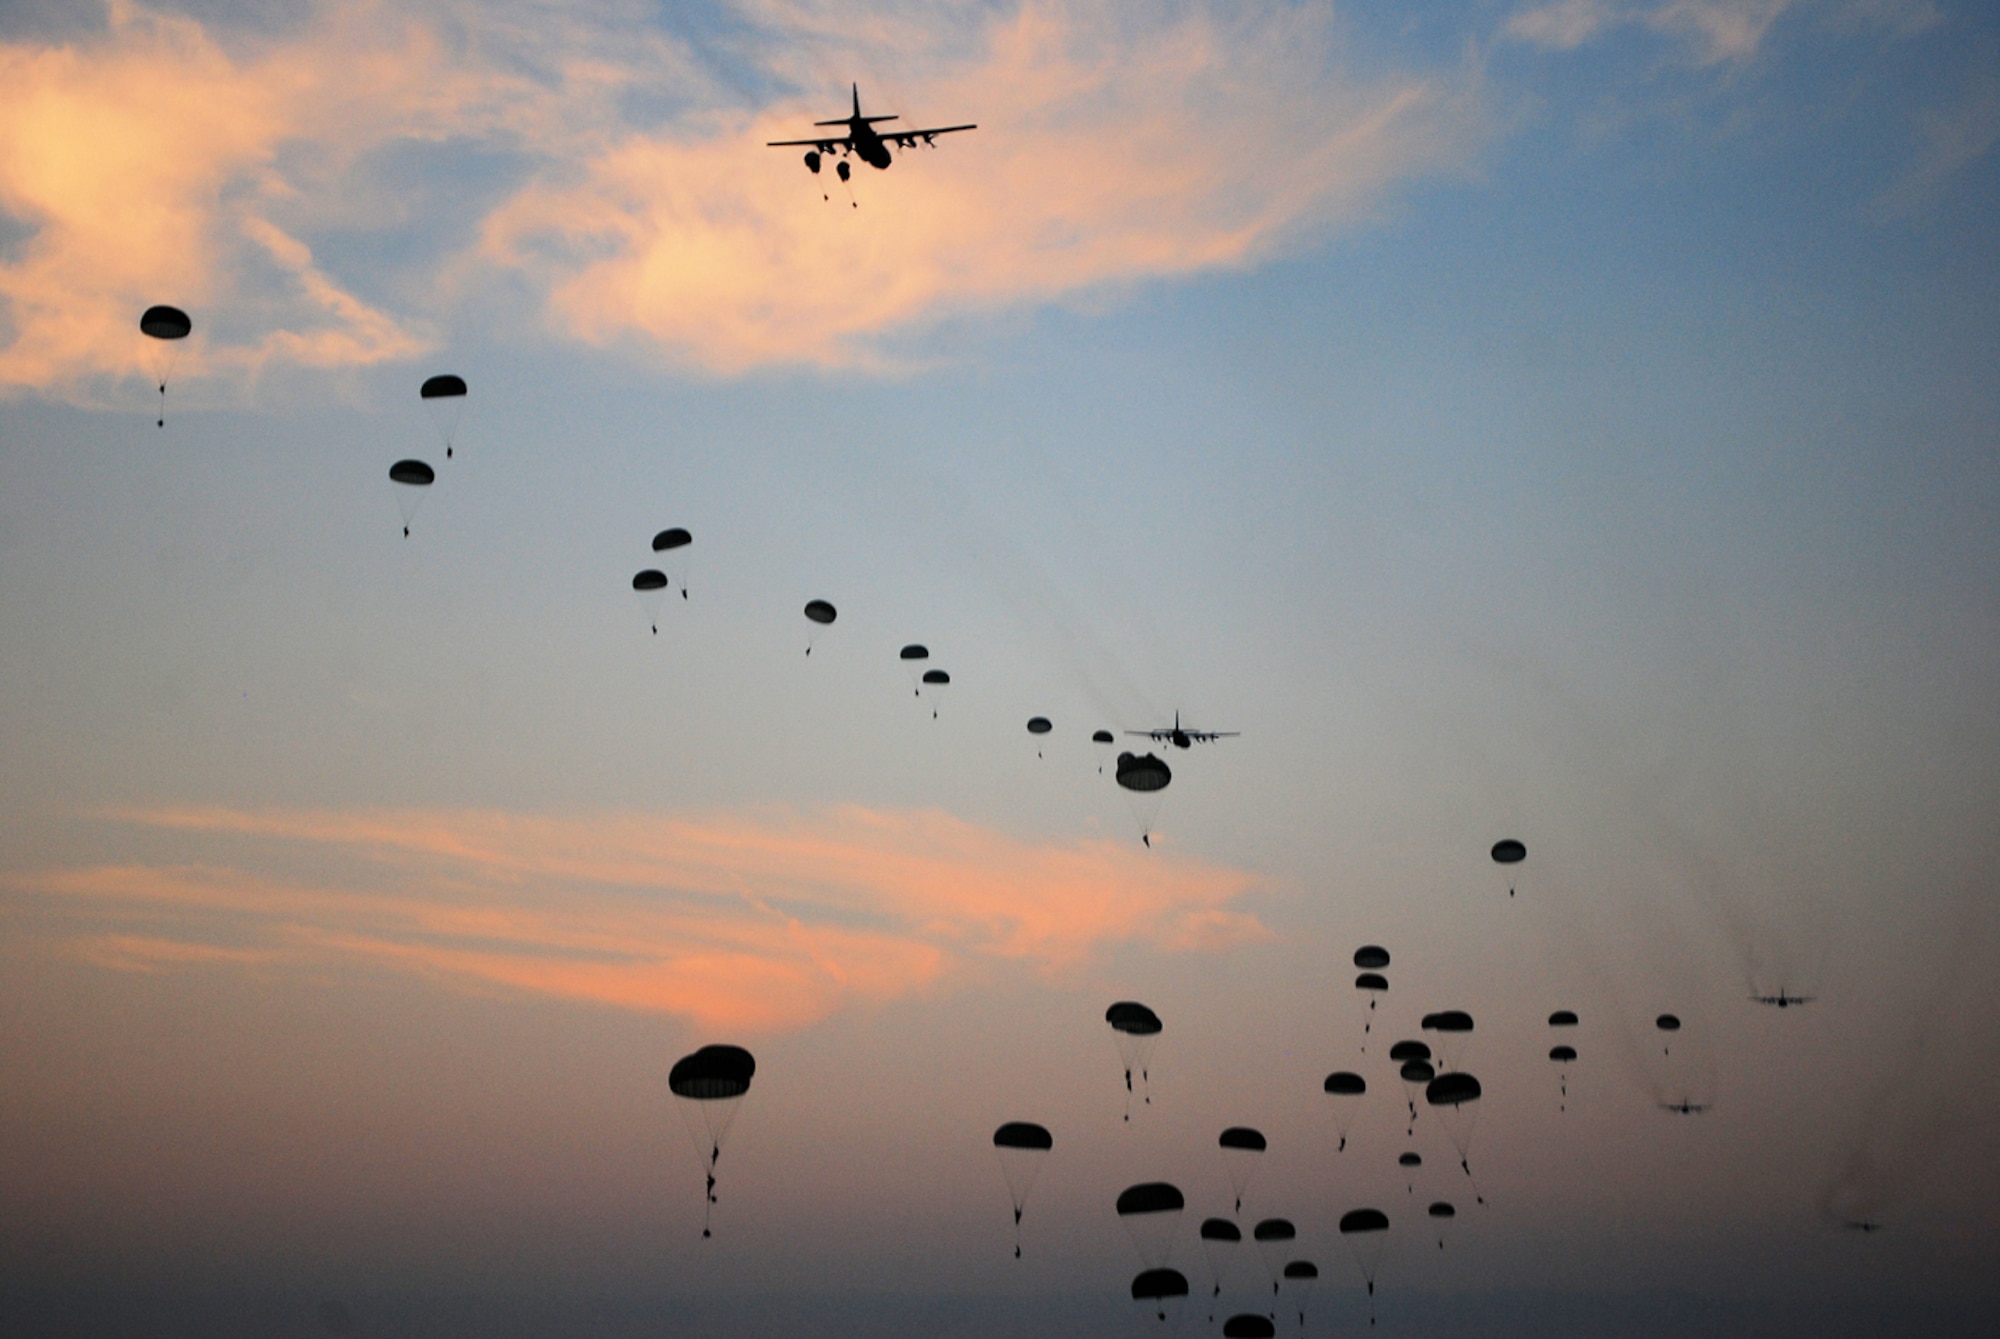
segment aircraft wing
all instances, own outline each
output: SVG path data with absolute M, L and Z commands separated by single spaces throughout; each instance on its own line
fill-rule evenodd
M 853 142 L 851 136 L 833 137 L 767 142 L 767 147 L 813 147 L 824 153 L 831 153 L 837 148 L 851 148 Z
M 1150 731 L 1125 731 L 1126 736 L 1145 737 L 1155 741 L 1164 741 L 1170 738 L 1173 732 L 1171 729 Z
M 901 130 L 883 133 L 881 138 L 896 143 L 901 147 L 912 148 L 919 139 L 929 144 L 938 135 L 967 131 L 979 128 L 975 124 L 963 124 L 954 126 L 923 129 Z
M 1190 740 L 1205 742 L 1231 737 L 1239 737 L 1240 732 L 1206 732 L 1189 730 L 1185 732 Z

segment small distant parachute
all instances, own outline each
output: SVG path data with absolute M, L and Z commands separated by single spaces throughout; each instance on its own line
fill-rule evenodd
M 1372 1299 L 1376 1274 L 1386 1242 L 1386 1234 L 1390 1225 L 1388 1217 L 1377 1209 L 1363 1208 L 1349 1211 L 1339 1219 L 1338 1230 L 1348 1244 L 1363 1275 L 1370 1299 L 1371 1327 L 1375 1322 Z
M 1235 1211 L 1240 1212 L 1243 1195 L 1259 1161 L 1267 1146 L 1265 1135 L 1252 1128 L 1239 1126 L 1226 1128 L 1219 1137 L 1218 1144 L 1222 1151 L 1235 1195 Z
M 921 685 L 925 662 L 927 662 L 930 654 L 928 647 L 918 642 L 903 646 L 899 652 L 899 658 L 908 673 L 914 696 L 921 696 Z
M 1439 1110 L 1453 1143 L 1461 1155 L 1461 1166 L 1474 1188 L 1476 1202 L 1483 1204 L 1483 1197 L 1469 1168 L 1469 1147 L 1478 1110 L 1477 1104 L 1482 1095 L 1482 1086 L 1474 1076 L 1459 1070 L 1439 1075 L 1425 1089 L 1426 1103 Z
M 1366 945 L 1356 950 L 1353 956 L 1353 962 L 1356 967 L 1365 970 L 1378 971 L 1390 965 L 1390 955 L 1386 949 L 1373 945 Z
M 1127 792 L 1128 803 L 1141 827 L 1143 844 L 1150 848 L 1150 830 L 1163 798 L 1161 794 L 1171 782 L 1172 774 L 1167 764 L 1151 753 L 1140 755 L 1124 752 L 1118 755 L 1115 766 L 1115 779 L 1118 785 Z
M 1222 1333 L 1224 1339 L 1274 1339 L 1276 1331 L 1272 1320 L 1263 1314 L 1245 1313 L 1229 1317 L 1224 1323 Z
M 435 470 L 422 460 L 406 459 L 395 462 L 389 469 L 389 478 L 397 487 L 396 496 L 403 523 L 403 534 L 407 540 L 414 516 L 429 488 L 435 482 Z
M 1025 1202 L 1053 1144 L 1052 1135 L 1045 1127 L 1031 1122 L 1009 1121 L 998 1127 L 993 1136 L 993 1143 L 1012 1201 L 1016 1237 L 1015 1258 L 1021 1258 L 1020 1228 Z
M 1124 1077 L 1127 1096 L 1125 1119 L 1129 1121 L 1131 1095 L 1134 1091 L 1132 1075 L 1135 1069 L 1139 1071 L 1142 1088 L 1149 1084 L 1148 1062 L 1156 1039 L 1163 1029 L 1161 1021 L 1149 1007 L 1132 1001 L 1120 1001 L 1107 1008 L 1105 1018 L 1112 1028 L 1124 1069 Z M 1145 1095 L 1145 1103 L 1150 1104 L 1149 1090 Z
M 657 554 L 674 554 L 674 558 L 660 558 L 661 564 L 672 581 L 679 586 L 684 600 L 688 597 L 687 576 L 687 558 L 684 552 L 692 543 L 691 533 L 685 528 L 673 527 L 657 532 L 652 541 L 652 550 Z
M 1164 1268 L 1185 1201 L 1181 1191 L 1170 1183 L 1151 1182 L 1133 1185 L 1120 1194 L 1115 1203 L 1115 1210 L 1140 1256 L 1143 1265 L 1149 1269 Z
M 676 1062 L 669 1074 L 668 1087 L 677 1099 L 688 1132 L 705 1166 L 706 1180 L 703 1238 L 710 1237 L 709 1212 L 715 1202 L 715 1169 L 723 1143 L 754 1077 L 756 1063 L 750 1052 L 736 1045 L 706 1045 Z
M 807 602 L 803 610 L 805 617 L 818 628 L 832 625 L 837 619 L 837 610 L 833 604 L 823 599 L 814 599 Z M 817 635 L 816 631 L 810 638 L 804 654 L 809 657 L 812 652 L 814 639 Z
M 1414 1151 L 1406 1151 L 1399 1156 L 1398 1165 L 1405 1171 L 1406 1187 L 1407 1193 L 1414 1195 L 1415 1172 L 1422 1167 L 1422 1156 Z
M 1209 1266 L 1213 1288 L 1212 1296 L 1220 1296 L 1222 1280 L 1227 1273 L 1243 1238 L 1240 1228 L 1230 1219 L 1212 1217 L 1203 1221 L 1199 1230 L 1205 1257 Z
M 655 635 L 658 631 L 657 624 L 663 593 L 668 586 L 668 579 L 664 573 L 656 569 L 645 569 L 636 573 L 632 580 L 632 588 L 639 596 Z
M 1038 737 L 1050 733 L 1052 729 L 1052 723 L 1048 718 L 1041 716 L 1035 716 L 1028 719 L 1026 727 L 1029 734 Z M 1041 752 L 1038 746 L 1037 754 L 1038 758 L 1042 756 Z
M 1549 1016 L 1548 1023 L 1549 1027 L 1573 1027 L 1578 1025 L 1578 1016 L 1571 1010 L 1558 1010 Z
M 1092 734 L 1092 743 L 1102 745 L 1110 745 L 1115 744 L 1115 737 L 1109 730 L 1099 729 Z M 1098 766 L 1098 773 L 1102 775 L 1103 767 L 1101 761 Z
M 1681 1020 L 1675 1015 L 1670 1013 L 1662 1013 L 1656 1019 L 1656 1029 L 1664 1034 L 1671 1034 L 1679 1031 L 1682 1025 Z M 1663 1037 L 1663 1055 L 1671 1055 L 1670 1045 Z
M 148 374 L 157 386 L 160 396 L 160 412 L 156 426 L 163 428 L 165 398 L 169 376 L 178 359 L 182 344 L 191 333 L 192 323 L 187 313 L 175 306 L 155 305 L 146 309 L 140 317 L 139 330 L 150 339 L 145 348 L 143 359 Z
M 919 661 L 926 660 L 929 655 L 928 648 L 921 644 L 908 644 L 903 647 L 899 653 L 899 658 L 904 661 Z
M 428 410 L 446 448 L 446 459 L 453 458 L 455 432 L 468 391 L 466 382 L 462 377 L 452 374 L 443 374 L 430 377 L 420 385 L 420 398 Z
M 1290 1220 L 1275 1217 L 1259 1221 L 1254 1227 L 1252 1234 L 1260 1255 L 1264 1260 L 1274 1295 L 1278 1293 L 1282 1276 L 1284 1257 L 1290 1254 L 1291 1244 L 1297 1237 L 1296 1227 Z
M 1523 862 L 1528 854 L 1525 844 L 1518 840 L 1509 838 L 1496 842 L 1491 849 L 1492 860 L 1499 865 L 1512 867 Z M 1509 897 L 1515 896 L 1517 880 L 1509 873 Z
M 1565 1064 L 1574 1062 L 1578 1056 L 1575 1048 L 1565 1045 L 1559 1045 L 1550 1049 L 1549 1056 L 1550 1060 L 1558 1063 Z
M 1377 1007 L 1378 997 L 1389 989 L 1386 977 L 1375 971 L 1362 971 L 1354 980 L 1355 990 L 1369 994 L 1368 1007 L 1364 1019 L 1364 1042 L 1361 1050 L 1366 1051 L 1366 1038 L 1372 1031 L 1372 1019 Z
M 1400 1166 L 1407 1168 L 1414 1168 L 1421 1167 L 1422 1163 L 1421 1155 L 1413 1151 L 1407 1151 L 1399 1156 L 1398 1162 Z
M 1437 1033 L 1440 1067 L 1446 1069 L 1456 1068 L 1462 1060 L 1467 1041 L 1474 1028 L 1474 1022 L 1470 1014 L 1461 1010 L 1448 1010 L 1425 1015 L 1421 1023 L 1423 1030 Z
M 1366 1083 L 1361 1075 L 1348 1071 L 1337 1071 L 1327 1075 L 1323 1085 L 1324 1091 L 1330 1098 L 1336 1132 L 1339 1139 L 1338 1152 L 1344 1151 L 1349 1131 L 1360 1106 L 1360 1099 L 1366 1094 Z
M 1577 1060 L 1577 1052 L 1573 1047 L 1566 1045 L 1558 1045 L 1551 1048 L 1548 1054 L 1550 1061 L 1562 1067 L 1559 1071 L 1560 1096 L 1559 1111 L 1566 1111 L 1567 1079 L 1567 1067 Z
M 1456 1215 L 1455 1207 L 1448 1202 L 1438 1201 L 1430 1204 L 1427 1211 L 1435 1230 L 1439 1249 L 1444 1250 L 1444 1238 L 1446 1230 Z
M 1429 1061 L 1432 1057 L 1431 1049 L 1427 1044 L 1419 1040 L 1402 1040 L 1393 1045 L 1389 1053 L 1389 1058 L 1392 1062 L 1401 1063 L 1413 1060 Z
M 1155 1268 L 1142 1271 L 1134 1279 L 1131 1286 L 1131 1295 L 1134 1301 L 1143 1302 L 1156 1311 L 1156 1318 L 1163 1323 L 1169 1321 L 1171 1303 L 1188 1296 L 1189 1284 L 1185 1276 L 1177 1270 L 1169 1268 Z
M 938 709 L 935 703 L 935 693 L 951 683 L 951 678 L 948 672 L 940 668 L 934 668 L 923 671 L 920 680 L 921 687 L 933 690 L 933 719 L 938 719 Z
M 1297 1299 L 1296 1303 L 1302 1334 L 1305 1326 L 1305 1310 L 1313 1288 L 1319 1277 L 1317 1266 L 1309 1260 L 1292 1260 L 1285 1265 L 1282 1272 L 1283 1281 L 1289 1285 Z

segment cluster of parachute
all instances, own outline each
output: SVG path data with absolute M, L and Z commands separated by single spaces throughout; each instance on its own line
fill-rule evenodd
M 684 527 L 671 527 L 655 533 L 651 547 L 659 566 L 639 570 L 632 578 L 632 588 L 639 598 L 654 635 L 658 634 L 660 617 L 666 594 L 678 582 L 683 600 L 687 598 L 686 572 L 687 552 L 692 543 L 692 533 Z
M 455 435 L 468 391 L 466 380 L 456 374 L 440 374 L 427 378 L 419 387 L 419 398 L 429 413 L 441 439 L 447 460 L 453 459 Z M 415 515 L 436 479 L 436 470 L 422 459 L 406 458 L 393 463 L 388 472 L 403 520 L 403 536 L 408 539 Z

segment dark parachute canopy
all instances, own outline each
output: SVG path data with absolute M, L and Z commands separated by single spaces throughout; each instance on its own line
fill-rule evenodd
M 671 554 L 675 556 L 659 560 L 671 580 L 679 584 L 684 599 L 688 598 L 687 566 L 686 555 L 680 551 L 686 549 L 692 542 L 691 533 L 685 528 L 673 527 L 657 532 L 650 543 L 654 553 Z
M 1437 1200 L 1429 1205 L 1427 1212 L 1434 1226 L 1438 1248 L 1444 1250 L 1446 1229 L 1456 1215 L 1455 1207 L 1451 1203 Z
M 1050 733 L 1052 729 L 1052 724 L 1048 718 L 1036 715 L 1028 720 L 1026 728 L 1030 734 L 1041 735 Z
M 389 475 L 391 481 L 400 484 L 418 487 L 428 486 L 435 481 L 435 470 L 423 461 L 412 459 L 396 461 L 390 468 Z
M 711 1235 L 708 1216 L 715 1202 L 715 1171 L 722 1143 L 754 1076 L 756 1064 L 750 1052 L 739 1046 L 712 1043 L 678 1060 L 669 1072 L 668 1087 L 682 1102 L 681 1109 L 688 1132 L 705 1164 L 706 1181 L 703 1237 Z M 702 1127 L 697 1130 L 697 1113 Z
M 1182 1273 L 1171 1268 L 1146 1269 L 1135 1277 L 1131 1286 L 1131 1294 L 1134 1300 L 1159 1300 L 1167 1298 L 1187 1296 L 1189 1291 L 1188 1281 Z
M 665 588 L 668 583 L 665 574 L 656 569 L 645 569 L 635 574 L 632 580 L 632 586 L 635 591 L 642 592 L 655 591 Z
M 669 579 L 663 571 L 656 569 L 645 569 L 636 573 L 632 580 L 632 588 L 637 593 L 654 635 L 658 634 L 658 621 L 665 590 L 669 587 Z
M 1288 1262 L 1283 1269 L 1283 1277 L 1288 1280 L 1316 1280 L 1319 1276 L 1319 1271 L 1313 1262 L 1302 1260 Z
M 1571 1010 L 1558 1010 L 1549 1016 L 1548 1025 L 1552 1027 L 1572 1027 L 1578 1025 L 1578 1016 Z
M 1171 771 L 1166 763 L 1150 753 L 1136 756 L 1128 752 L 1120 754 L 1116 763 L 1116 780 L 1121 787 L 1134 792 L 1148 793 L 1162 790 L 1171 782 Z
M 1449 1219 L 1456 1216 L 1455 1206 L 1447 1202 L 1439 1201 L 1431 1204 L 1428 1209 L 1429 1216 L 1435 1219 Z
M 1575 1048 L 1565 1045 L 1558 1045 L 1549 1051 L 1549 1059 L 1554 1062 L 1565 1064 L 1575 1061 L 1578 1057 Z
M 929 685 L 948 685 L 951 681 L 948 672 L 941 669 L 931 669 L 924 672 L 922 676 L 922 683 Z
M 656 552 L 666 552 L 690 545 L 692 537 L 690 532 L 684 528 L 674 527 L 657 532 L 652 541 L 652 549 Z
M 1405 1040 L 1394 1043 L 1388 1055 L 1392 1062 L 1402 1063 L 1411 1060 L 1429 1060 L 1433 1057 L 1430 1047 L 1420 1040 Z
M 1109 730 L 1099 729 L 1092 734 L 1092 742 L 1102 744 L 1111 744 L 1115 742 L 1115 738 Z
M 1231 1127 L 1224 1130 L 1219 1137 L 1219 1148 L 1262 1152 L 1267 1148 L 1266 1137 L 1260 1132 L 1250 1127 Z
M 1425 1015 L 1421 1025 L 1425 1030 L 1433 1030 L 1444 1033 L 1468 1033 L 1474 1030 L 1474 1023 L 1468 1012 L 1457 1010 L 1450 1010 Z
M 1329 1094 L 1358 1096 L 1366 1092 L 1366 1081 L 1361 1075 L 1347 1071 L 1336 1071 L 1328 1075 L 1324 1082 L 1324 1091 Z
M 1339 1219 L 1338 1230 L 1343 1235 L 1386 1231 L 1390 1225 L 1387 1216 L 1379 1210 L 1366 1208 L 1349 1211 Z
M 1491 856 L 1494 862 L 1501 864 L 1515 864 L 1524 861 L 1527 853 L 1524 843 L 1514 839 L 1504 839 L 1494 844 L 1491 850 Z
M 1407 1168 L 1416 1168 L 1422 1165 L 1422 1156 L 1414 1151 L 1408 1151 L 1400 1155 L 1398 1159 L 1398 1165 Z
M 1161 1021 L 1151 1008 L 1136 1002 L 1123 1001 L 1112 1004 L 1106 1011 L 1106 1020 L 1116 1031 L 1143 1036 L 1158 1034 L 1162 1029 Z
M 1426 1087 L 1425 1098 L 1429 1105 L 1454 1107 L 1479 1099 L 1482 1094 L 1481 1085 L 1475 1077 L 1463 1072 L 1450 1072 L 1433 1079 Z
M 447 460 L 454 457 L 454 436 L 468 391 L 467 384 L 462 377 L 451 374 L 429 376 L 420 386 L 420 400 L 424 402 L 445 446 Z
M 804 615 L 811 621 L 820 625 L 830 625 L 836 620 L 837 611 L 834 605 L 824 599 L 813 599 L 804 606 Z
M 1342 1153 L 1350 1129 L 1361 1105 L 1360 1098 L 1366 1093 L 1366 1083 L 1361 1075 L 1348 1071 L 1337 1071 L 1327 1075 L 1323 1085 L 1325 1093 L 1333 1099 L 1331 1103 L 1335 1128 L 1339 1141 L 1336 1151 Z
M 1048 1151 L 1053 1148 L 1052 1134 L 1044 1127 L 1035 1123 L 1015 1121 L 1002 1124 L 994 1133 L 993 1142 L 996 1148 Z
M 1656 1018 L 1656 1026 L 1659 1030 L 1669 1032 L 1678 1031 L 1681 1027 L 1681 1021 L 1676 1015 L 1669 1013 L 1663 1013 Z
M 1259 1221 L 1253 1229 L 1253 1239 L 1259 1242 L 1286 1241 L 1294 1240 L 1297 1234 L 1295 1225 L 1289 1220 L 1281 1218 L 1272 1218 Z
M 1385 977 L 1375 972 L 1364 972 L 1357 975 L 1354 985 L 1357 990 L 1377 992 L 1384 992 L 1389 988 Z
M 182 309 L 168 305 L 154 305 L 145 310 L 140 318 L 139 327 L 142 333 L 159 340 L 177 340 L 186 338 L 192 331 L 192 321 Z
M 1436 1079 L 1436 1070 L 1428 1060 L 1413 1059 L 1406 1062 L 1401 1066 L 1400 1075 L 1404 1082 L 1416 1084 L 1430 1084 Z
M 1242 1237 L 1240 1228 L 1231 1220 L 1218 1217 L 1212 1217 L 1203 1221 L 1199 1230 L 1200 1238 L 1207 1241 L 1240 1242 Z
M 1149 1269 L 1163 1268 L 1171 1247 L 1174 1229 L 1185 1203 L 1184 1197 L 1178 1188 L 1164 1181 L 1133 1185 L 1120 1194 L 1115 1203 L 1116 1212 L 1140 1255 L 1142 1263 Z
M 1373 1208 L 1349 1210 L 1339 1219 L 1338 1230 L 1346 1241 L 1363 1275 L 1371 1302 L 1371 1326 L 1374 1322 L 1372 1297 L 1375 1272 L 1379 1265 L 1385 1244 L 1389 1221 L 1385 1213 Z
M 1472 1183 L 1476 1200 L 1483 1204 L 1483 1196 L 1469 1169 L 1469 1146 L 1477 1110 L 1475 1105 L 1483 1093 L 1481 1085 L 1475 1077 L 1461 1070 L 1441 1075 L 1430 1083 L 1425 1090 L 1426 1101 L 1431 1107 L 1440 1109 L 1449 1134 L 1461 1158 L 1461 1168 Z
M 1222 1333 L 1225 1339 L 1274 1339 L 1276 1331 L 1273 1322 L 1265 1315 L 1253 1313 L 1244 1313 L 1229 1317 L 1224 1323 Z
M 993 1142 L 1011 1197 L 1016 1235 L 1015 1257 L 1021 1258 L 1020 1227 L 1026 1199 L 1053 1143 L 1051 1134 L 1045 1127 L 1031 1122 L 1009 1121 L 998 1127 L 993 1136 Z
M 1228 1127 L 1221 1132 L 1218 1143 L 1226 1162 L 1235 1197 L 1235 1209 L 1240 1212 L 1242 1199 L 1260 1156 L 1267 1148 L 1265 1136 L 1258 1130 L 1248 1127 Z
M 179 342 L 191 333 L 192 321 L 180 308 L 164 305 L 154 305 L 143 312 L 139 322 L 140 331 L 154 342 L 147 344 L 144 359 L 145 369 L 158 388 L 161 397 L 159 417 L 156 426 L 164 428 L 164 406 L 169 373 L 178 356 Z
M 1125 1118 L 1129 1122 L 1133 1070 L 1139 1070 L 1142 1085 L 1149 1081 L 1148 1064 L 1151 1049 L 1163 1026 L 1157 1015 L 1145 1005 L 1130 1001 L 1120 1001 L 1107 1008 L 1105 1018 L 1112 1028 L 1124 1069 L 1124 1077 L 1127 1095 Z M 1150 1104 L 1149 1092 L 1145 1100 Z
M 1390 965 L 1390 956 L 1386 949 L 1372 944 L 1357 949 L 1353 956 L 1354 966 L 1365 970 L 1378 971 Z
M 929 653 L 928 648 L 922 644 L 913 644 L 903 646 L 899 653 L 899 658 L 904 661 L 920 661 L 928 659 Z
M 430 377 L 423 382 L 420 388 L 420 398 L 425 400 L 466 396 L 468 392 L 467 384 L 462 377 L 451 374 L 443 374 Z

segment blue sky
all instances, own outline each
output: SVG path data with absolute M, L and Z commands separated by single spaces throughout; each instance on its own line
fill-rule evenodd
M 1189 1191 L 1180 1268 L 1200 1273 L 1193 1225 L 1228 1207 L 1215 1133 L 1243 1122 L 1271 1137 L 1245 1215 L 1287 1214 L 1323 1273 L 1309 1333 L 1360 1323 L 1360 1279 L 1333 1226 L 1344 1209 L 1379 1202 L 1397 1225 L 1377 1291 L 1383 1333 L 1976 1332 L 1992 1322 L 1996 592 L 1996 29 L 1980 6 L 1888 0 L 1178 7 L 23 7 L 0 24 L 0 1303 L 28 1332 L 1064 1332 L 1147 1328 L 1122 1299 L 1137 1260 L 1109 1211 L 1126 1184 L 1168 1178 Z M 1477 1018 L 1484 1102 L 1471 1160 L 1491 1204 L 1463 1204 L 1447 1251 L 1419 1229 L 1394 1154 L 1406 1141 L 1389 1072 L 1368 1070 L 1375 1106 L 1335 1154 L 1320 1080 L 1448 1007 Z M 835 112 L 858 80 L 869 106 L 980 123 L 886 173 L 857 168 L 853 207 L 763 141 Z M 664 1075 L 710 1040 L 749 1045 L 761 1069 L 726 1160 L 716 1240 L 697 1239 L 699 1176 Z M 1242 738 L 1177 754 L 1149 851 L 1089 732 L 1162 724 L 1173 711 Z M 1102 1011 L 1135 997 L 1166 1019 L 1152 1105 L 1121 1121 L 1123 1094 Z M 1013 1260 L 995 1123 L 1033 1118 L 1057 1135 Z M 159 429 L 140 365 L 139 309 L 180 300 L 197 322 Z M 694 531 L 658 636 L 628 588 L 659 528 Z M 426 375 L 460 371 L 472 386 L 450 463 L 415 395 Z M 1364 942 L 1396 956 L 1370 1049 L 1347 965 Z M 1464 1197 L 1455 1154 L 1420 1118 L 1416 1193 Z M 1555 1106 L 1544 1017 L 1583 1014 L 1567 1111 Z M 953 672 L 934 721 L 893 660 L 915 639 Z M 403 538 L 388 463 L 432 458 L 440 477 Z M 1487 847 L 1520 836 L 1532 853 L 1511 901 Z M 1743 997 L 1778 986 L 1820 997 L 1782 1015 Z M 1652 1017 L 1688 1021 L 1679 1057 L 1656 1056 Z M 801 655 L 824 596 L 841 619 Z

